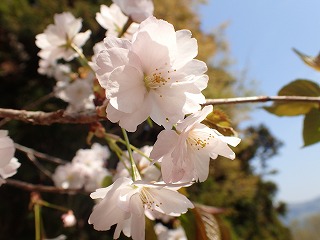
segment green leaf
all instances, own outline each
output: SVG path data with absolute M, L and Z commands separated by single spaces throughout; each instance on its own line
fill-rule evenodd
M 302 115 L 308 113 L 312 108 L 316 108 L 318 105 L 317 103 L 297 102 L 274 102 L 272 106 L 266 107 L 262 107 L 267 111 L 273 114 L 280 116 L 291 116 Z M 292 82 L 285 86 L 279 91 L 278 96 L 299 96 L 316 97 L 320 96 L 320 88 L 318 84 L 314 82 L 307 80 L 299 79 Z
M 237 135 L 237 134 L 233 128 L 231 127 L 231 123 L 230 119 L 226 113 L 220 109 L 218 108 L 214 108 L 213 110 L 206 118 L 202 123 L 209 127 L 210 128 L 215 129 L 225 136 L 233 136 Z
M 304 54 L 297 50 L 293 48 L 293 50 L 301 59 L 304 63 L 318 71 L 320 71 L 320 55 L 319 55 L 315 57 L 309 56 Z
M 313 109 L 307 114 L 306 115 L 304 121 L 303 134 L 304 142 L 304 146 L 308 146 L 316 143 L 320 141 L 320 109 Z
M 308 96 L 313 97 L 320 96 L 320 88 L 318 84 L 312 81 L 303 79 L 298 79 L 286 85 L 279 91 L 278 95 L 281 96 Z

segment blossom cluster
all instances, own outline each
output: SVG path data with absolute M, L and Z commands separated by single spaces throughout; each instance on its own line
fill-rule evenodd
M 90 36 L 90 30 L 80 32 L 82 26 L 81 21 L 68 12 L 54 15 L 54 24 L 50 24 L 43 33 L 36 36 L 36 44 L 40 49 L 39 73 L 56 79 L 55 96 L 69 103 L 66 111 L 77 112 L 98 107 L 105 110 L 106 119 L 121 126 L 125 140 L 114 139 L 107 134 L 98 136 L 106 139 L 110 148 L 119 158 L 119 162 L 113 174 L 106 169 L 106 162 L 110 155 L 109 150 L 97 143 L 93 144 L 91 149 L 79 149 L 70 163 L 57 167 L 53 177 L 56 187 L 78 189 L 82 188 L 91 193 L 91 198 L 97 201 L 88 222 L 97 230 L 108 230 L 115 224 L 114 239 L 119 238 L 121 233 L 134 239 L 145 239 L 145 216 L 152 220 L 177 217 L 194 207 L 192 202 L 178 191 L 181 187 L 188 187 L 197 181 L 202 182 L 208 178 L 210 159 L 216 159 L 219 155 L 231 159 L 235 159 L 235 154 L 229 145 L 235 147 L 241 140 L 234 136 L 224 136 L 216 130 L 205 125 L 204 120 L 213 110 L 212 106 L 202 106 L 206 101 L 202 92 L 207 86 L 209 80 L 206 74 L 207 68 L 206 63 L 197 59 L 198 49 L 197 41 L 189 30 L 175 30 L 172 24 L 153 16 L 154 7 L 151 0 L 114 0 L 111 6 L 101 5 L 100 12 L 96 14 L 96 20 L 106 31 L 104 40 L 95 44 L 90 61 L 84 56 L 82 47 Z M 140 149 L 130 145 L 126 132 L 135 132 L 144 121 L 151 121 L 163 128 L 153 146 L 146 146 Z M 179 228 L 170 232 L 164 226 L 156 225 L 155 231 L 160 239 L 173 239 L 175 234 L 181 235 L 179 239 L 186 239 L 184 232 Z M 75 58 L 79 58 L 83 64 L 84 73 L 75 69 L 71 62 Z M 108 176 L 113 179 L 113 184 L 102 188 L 103 179 Z M 98 91 L 103 93 L 103 101 L 98 103 L 96 97 Z M 119 142 L 127 146 L 127 152 L 117 146 Z M 99 91 L 94 85 L 98 83 Z
M 98 188 L 102 186 L 102 183 L 105 177 L 110 176 L 110 172 L 106 168 L 106 161 L 110 155 L 108 148 L 102 146 L 98 143 L 94 143 L 90 149 L 79 149 L 74 157 L 71 162 L 57 167 L 52 177 L 54 182 L 55 186 L 60 187 L 66 189 L 79 189 L 83 188 L 87 191 L 93 191 Z

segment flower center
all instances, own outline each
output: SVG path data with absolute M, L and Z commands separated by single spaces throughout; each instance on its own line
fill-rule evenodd
M 165 85 L 168 81 L 169 80 L 167 77 L 167 79 L 163 77 L 161 72 L 155 72 L 151 75 L 149 75 L 144 78 L 144 82 L 146 87 L 148 90 L 148 91 L 152 89 L 156 89 L 160 87 Z
M 155 90 L 172 82 L 172 77 L 175 76 L 177 70 L 175 69 L 171 69 L 170 65 L 167 64 L 169 63 L 165 63 L 162 67 L 157 68 L 151 73 L 147 75 L 145 75 L 144 80 L 145 85 L 148 91 L 152 90 L 151 89 Z
M 148 209 L 152 210 L 154 206 L 154 205 L 160 207 L 158 206 L 162 204 L 163 203 L 158 203 L 154 201 L 156 200 L 155 198 L 151 192 L 149 191 L 148 190 L 148 189 L 143 187 L 139 194 L 140 198 L 143 203 L 143 205 L 147 207 L 147 209 Z
M 187 139 L 187 143 L 192 147 L 198 150 L 200 150 L 206 147 L 210 142 L 210 138 L 214 138 L 214 136 L 210 133 L 203 133 L 200 137 L 199 134 L 194 134 L 190 133 Z

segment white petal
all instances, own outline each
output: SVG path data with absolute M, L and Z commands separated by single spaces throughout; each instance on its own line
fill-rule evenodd
M 140 32 L 138 36 L 137 34 L 137 38 L 132 44 L 132 51 L 138 55 L 141 61 L 143 72 L 147 75 L 151 74 L 153 72 L 158 68 L 167 64 L 170 64 L 169 52 L 167 46 L 163 45 L 160 44 L 152 40 L 150 35 L 146 32 Z
M 1 168 L 0 169 L 0 173 L 1 177 L 5 179 L 10 177 L 16 174 L 17 172 L 17 170 L 20 166 L 21 165 L 16 158 L 12 158 L 10 162 L 5 166 Z
M 0 139 L 0 168 L 6 166 L 10 162 L 14 155 L 15 150 L 14 143 L 11 138 L 7 136 L 7 131 L 1 130 L 0 131 L 1 134 Z
M 200 111 L 196 112 L 193 114 L 192 114 L 179 123 L 176 128 L 177 128 L 177 130 L 181 132 L 184 131 L 189 131 L 189 129 L 193 128 L 194 125 L 198 123 L 199 123 L 205 119 L 207 115 L 211 113 L 213 109 L 213 106 L 211 105 L 207 106 L 206 106 Z M 204 124 L 203 127 L 205 127 Z
M 73 39 L 74 44 L 78 46 L 78 47 L 82 47 L 89 38 L 91 34 L 91 32 L 92 31 L 88 30 L 87 31 L 82 33 L 78 33 Z
M 116 109 L 122 112 L 127 113 L 131 113 L 135 111 L 140 108 L 143 103 L 145 96 L 147 92 L 143 79 L 143 74 L 137 69 L 133 67 L 129 66 L 123 66 L 117 68 L 110 73 L 109 80 L 106 87 L 108 96 L 106 97 L 110 99 L 110 104 Z
M 150 111 L 151 106 L 150 101 L 149 102 L 147 98 L 146 100 L 141 107 L 137 109 L 138 110 L 132 113 L 126 113 L 116 110 L 118 109 L 113 108 L 111 104 L 108 105 L 106 110 L 107 112 L 107 116 L 110 121 L 115 123 L 119 122 L 120 127 L 124 128 L 128 131 L 131 132 L 135 132 L 137 128 L 137 126 L 147 119 L 150 114 L 151 109 Z
M 183 195 L 176 191 L 171 190 L 163 188 L 161 189 L 149 189 L 147 190 L 151 192 L 155 198 L 157 202 L 162 203 L 160 204 L 156 204 L 159 205 L 155 207 L 155 209 L 166 214 L 170 215 L 174 214 L 175 215 L 179 215 L 183 213 L 187 212 L 188 208 L 192 208 L 194 207 L 190 200 Z
M 177 53 L 175 61 L 174 68 L 179 68 L 184 65 L 198 55 L 198 48 L 197 41 L 195 38 L 191 38 L 192 33 L 188 30 L 180 30 L 176 32 L 177 49 Z
M 192 154 L 192 158 L 194 162 L 195 173 L 195 180 L 200 180 L 198 181 L 203 182 L 208 178 L 209 170 L 210 158 L 207 151 L 197 151 L 199 152 L 194 152 L 194 154 Z
M 171 150 L 175 145 L 178 139 L 178 135 L 175 131 L 171 130 L 163 130 L 158 134 L 157 139 L 152 150 L 150 154 L 150 158 L 156 160 L 156 161 L 160 159 L 165 155 L 170 152 L 171 152 Z
M 119 48 L 130 49 L 131 47 L 131 42 L 129 40 L 115 37 L 109 36 L 111 37 L 108 37 L 104 38 L 104 44 L 107 49 L 112 48 Z

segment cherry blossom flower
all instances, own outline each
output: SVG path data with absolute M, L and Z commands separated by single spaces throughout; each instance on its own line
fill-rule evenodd
M 55 186 L 66 189 L 78 189 L 82 188 L 85 182 L 85 178 L 83 176 L 82 172 L 83 168 L 80 164 L 76 164 L 68 163 L 67 164 L 58 166 L 55 170 L 54 174 L 52 176 L 53 181 L 55 185 Z
M 180 226 L 174 229 L 169 229 L 160 223 L 156 223 L 158 224 L 155 224 L 154 229 L 157 236 L 158 240 L 187 240 L 187 238 L 184 229 Z
M 20 166 L 21 165 L 18 161 L 14 156 L 15 149 L 13 140 L 8 136 L 8 131 L 4 130 L 0 130 L 0 186 L 5 183 L 5 179 L 10 177 L 16 174 L 17 170 Z
M 8 135 L 8 131 L 4 130 L 0 130 L 0 168 L 4 167 L 9 164 L 14 155 L 15 150 L 14 143 L 10 137 Z
M 6 179 L 16 174 L 17 172 L 17 170 L 21 165 L 15 157 L 13 157 L 8 164 L 3 167 L 0 168 L 0 187 L 4 182 L 5 184 L 5 180 L 3 179 Z
M 82 52 L 81 48 L 89 38 L 91 33 L 90 29 L 85 32 L 79 33 L 82 26 L 82 19 L 78 18 L 77 20 L 70 12 L 64 12 L 60 14 L 55 14 L 54 19 L 54 24 L 51 24 L 45 29 L 44 33 L 38 34 L 36 37 L 36 45 L 41 49 L 38 55 L 43 59 L 53 62 L 57 60 L 62 58 L 66 61 L 70 61 L 79 55 L 72 49 L 72 45 L 76 46 Z
M 69 65 L 67 64 L 62 64 L 55 62 L 51 62 L 47 60 L 43 59 L 41 59 L 40 58 L 39 63 L 38 73 L 43 75 L 47 75 L 49 77 L 53 77 L 60 85 L 60 82 L 66 83 L 70 81 L 70 77 L 71 69 Z
M 149 17 L 153 15 L 154 7 L 152 0 L 129 0 L 131 1 L 125 0 L 113 0 L 114 4 L 115 3 L 121 8 L 122 12 L 131 17 L 132 20 L 138 23 L 142 22 L 144 20 Z
M 108 119 L 113 122 L 119 122 L 120 126 L 131 132 L 135 131 L 138 125 L 144 121 L 150 116 L 153 121 L 169 129 L 186 115 L 201 109 L 200 104 L 205 102 L 205 98 L 201 92 L 207 86 L 208 76 L 204 74 L 208 68 L 204 62 L 194 59 L 198 52 L 197 45 L 197 41 L 191 37 L 191 32 L 187 30 L 182 30 L 175 32 L 174 27 L 165 21 L 151 17 L 140 24 L 139 30 L 133 36 L 132 41 L 111 37 L 107 37 L 104 41 L 106 49 L 100 52 L 97 57 L 96 62 L 95 71 L 100 84 L 106 91 L 106 97 L 110 100 L 106 110 Z
M 170 215 L 180 215 L 186 212 L 188 208 L 193 208 L 193 204 L 183 195 L 178 192 L 174 189 L 162 185 L 152 184 L 148 184 L 143 181 L 138 181 L 134 182 L 128 178 L 118 178 L 113 184 L 106 188 L 102 188 L 98 189 L 89 196 L 94 199 L 102 199 L 94 208 L 89 220 L 89 224 L 92 224 L 96 230 L 109 230 L 111 226 L 117 224 L 114 234 L 114 239 L 119 238 L 121 231 L 128 237 L 132 236 L 133 240 L 141 240 L 145 239 L 145 209 L 148 209 Z
M 166 182 L 189 181 L 193 180 L 202 182 L 207 179 L 209 171 L 209 164 L 210 158 L 215 159 L 220 155 L 231 159 L 235 159 L 235 153 L 229 148 L 228 144 L 235 147 L 239 144 L 240 139 L 236 137 L 228 137 L 224 136 L 214 129 L 212 129 L 201 123 L 212 110 L 213 106 L 205 106 L 202 110 L 195 113 L 178 123 L 175 130 L 163 130 L 159 135 L 150 156 L 155 161 L 161 162 L 161 168 L 163 180 Z
M 96 19 L 99 24 L 105 29 L 107 30 L 106 35 L 107 36 L 111 36 L 118 37 L 119 35 L 123 30 L 124 25 L 128 22 L 128 17 L 123 14 L 121 10 L 117 4 L 111 4 L 109 8 L 105 5 L 101 5 L 100 8 L 100 12 L 96 14 Z M 128 38 L 126 39 L 131 39 L 133 33 L 137 30 L 139 25 L 136 23 L 132 23 L 127 30 L 123 37 Z
M 159 169 L 153 164 L 151 164 L 150 160 L 136 152 L 133 152 L 133 158 L 135 162 L 143 180 L 148 181 L 158 181 L 161 176 L 161 173 Z M 126 167 L 130 168 L 130 164 L 129 160 L 125 159 L 124 160 L 125 164 L 121 161 L 117 164 L 116 173 L 113 178 L 114 181 L 119 178 L 122 177 L 126 177 L 130 178 L 130 173 Z M 151 151 L 153 147 L 151 146 L 145 146 L 140 149 L 146 156 L 149 156 Z M 126 152 L 125 155 L 129 155 Z
M 68 112 L 76 112 L 89 109 L 93 109 L 95 108 L 93 100 L 94 98 L 92 78 L 90 79 L 83 79 L 79 78 L 70 83 L 60 82 L 59 81 L 60 84 L 57 83 L 57 88 L 55 89 L 56 97 L 57 97 L 69 103 L 69 104 L 66 110 Z
M 68 164 L 58 166 L 55 171 L 52 177 L 55 184 L 55 186 L 67 189 L 78 189 L 83 188 L 87 191 L 93 191 L 101 186 L 103 179 L 107 176 L 111 176 L 111 175 L 104 165 L 105 165 L 107 159 L 110 155 L 110 151 L 106 148 L 95 142 L 90 149 L 79 149 L 76 154 L 71 163 L 66 163 Z

